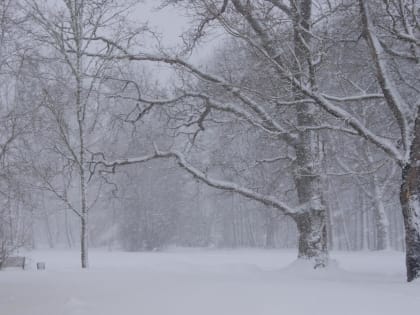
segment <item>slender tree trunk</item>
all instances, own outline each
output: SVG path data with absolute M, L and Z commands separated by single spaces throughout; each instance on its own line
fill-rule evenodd
M 257 238 L 256 236 L 256 232 L 254 230 L 254 224 L 252 224 L 251 220 L 248 214 L 247 219 L 247 221 L 249 229 L 249 233 L 250 241 L 252 245 L 252 247 L 256 247 L 258 244 Z
M 272 216 L 267 215 L 266 220 L 266 233 L 265 244 L 265 248 L 275 248 L 275 235 L 277 223 L 275 218 L 270 217 Z
M 380 250 L 385 250 L 390 248 L 389 229 L 389 223 L 382 197 L 377 184 L 376 180 L 376 176 L 374 174 L 374 186 L 375 218 L 376 232 L 377 240 L 375 249 Z
M 361 212 L 361 250 L 366 251 L 370 250 L 369 249 L 369 239 L 368 234 L 369 230 L 368 217 L 368 208 L 367 208 L 364 203 Z
M 68 212 L 67 209 L 64 213 L 64 218 L 65 232 L 67 244 L 69 248 L 72 248 L 73 246 L 73 238 L 71 230 L 71 228 L 68 217 Z
M 404 221 L 405 235 L 406 258 L 407 278 L 409 282 L 420 277 L 420 108 L 418 109 L 415 125 L 414 137 L 410 149 L 410 161 L 403 167 L 402 176 L 402 183 L 400 193 L 400 199 Z
M 81 195 L 81 236 L 81 262 L 82 268 L 88 268 L 88 213 L 86 195 L 87 188 L 86 188 L 84 168 L 83 165 L 80 168 Z M 80 158 L 81 163 L 85 163 L 84 162 L 84 153 L 83 138 L 83 134 L 81 130 L 81 135 L 80 139 L 81 143 Z M 79 128 L 82 130 L 82 127 Z
M 380 188 L 380 182 L 376 173 L 372 174 L 372 196 L 374 203 L 374 211 L 376 231 L 376 245 L 374 248 L 377 250 L 384 250 L 390 248 L 389 229 L 389 223 L 387 215 L 383 201 L 383 191 L 386 187 Z M 366 158 L 369 163 L 373 164 L 374 162 L 370 148 L 369 144 L 365 151 Z
M 53 234 L 51 230 L 51 226 L 49 218 L 49 215 L 44 211 L 44 221 L 46 229 L 47 239 L 49 247 L 49 248 L 53 249 L 54 247 L 54 239 Z
M 328 202 L 325 203 L 326 209 L 326 218 L 328 246 L 328 248 L 333 249 L 336 247 L 335 244 L 334 227 L 334 223 L 333 214 L 331 208 L 332 204 L 330 200 L 331 191 L 330 186 L 331 188 L 330 182 L 327 178 L 324 182 L 323 186 L 327 187 L 327 190 L 325 194 L 328 196 Z M 326 171 L 325 167 L 323 171 Z
M 81 217 L 81 262 L 82 268 L 88 268 L 88 228 L 87 217 Z
M 320 151 L 320 162 L 322 166 L 321 182 L 323 188 L 323 199 L 324 197 L 323 204 L 325 205 L 326 213 L 326 224 L 327 234 L 328 248 L 331 249 L 335 248 L 334 243 L 335 239 L 333 233 L 334 235 L 334 222 L 333 218 L 334 216 L 332 211 L 331 192 L 331 181 L 327 175 L 328 167 L 328 162 L 326 156 L 329 153 L 326 153 L 327 147 L 327 141 L 331 141 L 327 135 L 327 139 L 322 139 L 322 141 L 319 141 Z
M 85 169 L 85 125 L 86 103 L 83 99 L 82 90 L 83 92 L 83 67 L 82 62 L 83 55 L 82 50 L 83 36 L 83 25 L 84 1 L 79 1 L 75 0 L 72 4 L 73 8 L 69 8 L 72 21 L 72 30 L 74 34 L 75 54 L 75 64 L 73 72 L 76 82 L 75 105 L 77 113 L 77 118 L 79 142 L 78 155 L 79 161 L 78 161 L 80 189 L 80 198 L 81 214 L 80 218 L 81 222 L 81 264 L 82 268 L 88 268 L 88 218 L 87 195 L 87 189 Z
M 353 247 L 350 238 L 350 233 L 347 226 L 346 221 L 345 215 L 343 209 L 343 207 L 341 206 L 339 201 L 337 195 L 335 195 L 336 205 L 336 209 L 338 209 L 339 213 L 339 220 L 336 225 L 341 225 L 342 229 L 344 235 L 340 235 L 341 243 L 340 249 L 351 250 Z M 358 245 L 354 246 L 357 247 L 357 246 Z

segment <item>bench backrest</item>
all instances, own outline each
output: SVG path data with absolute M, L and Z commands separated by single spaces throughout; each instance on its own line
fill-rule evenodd
M 24 269 L 25 265 L 25 257 L 19 256 L 12 256 L 10 257 L 6 257 L 4 261 L 0 263 L 0 265 L 2 268 L 11 267 L 19 267 L 23 269 Z

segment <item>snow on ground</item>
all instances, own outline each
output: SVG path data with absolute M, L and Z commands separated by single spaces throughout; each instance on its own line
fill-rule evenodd
M 27 271 L 8 269 L 0 272 L 0 315 L 193 315 L 293 315 L 297 314 L 308 315 L 359 315 L 418 314 L 420 307 L 420 282 L 408 284 L 404 281 L 404 258 L 401 252 L 385 252 L 333 253 L 332 258 L 339 262 L 327 270 L 314 271 L 294 262 L 296 251 L 280 250 L 200 250 L 174 249 L 165 252 L 143 253 L 110 252 L 94 250 L 90 253 L 91 268 L 87 271 L 79 269 L 78 253 L 74 251 L 38 251 L 30 253 L 30 265 Z M 35 271 L 36 261 L 46 261 L 47 271 Z

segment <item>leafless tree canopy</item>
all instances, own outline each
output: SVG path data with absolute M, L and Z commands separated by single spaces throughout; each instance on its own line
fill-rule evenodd
M 298 247 L 298 258 L 310 260 L 315 268 L 323 268 L 329 264 L 329 250 L 394 249 L 406 251 L 407 281 L 420 277 L 420 10 L 417 0 L 175 0 L 155 1 L 158 9 L 182 12 L 188 22 L 177 47 L 169 46 L 158 31 L 137 16 L 143 1 L 9 0 L 0 2 L 0 198 L 0 262 L 21 246 L 34 247 L 39 244 L 81 246 L 81 267 L 88 267 L 88 247 L 105 246 L 133 251 L 162 249 L 168 245 L 203 247 Z M 195 56 L 204 52 L 206 57 L 198 62 Z

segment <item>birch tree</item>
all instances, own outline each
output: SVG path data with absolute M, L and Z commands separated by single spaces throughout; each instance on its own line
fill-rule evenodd
M 66 194 L 66 190 L 60 185 L 43 176 L 45 186 L 79 218 L 81 230 L 80 234 L 81 264 L 82 268 L 88 268 L 88 249 L 89 211 L 93 205 L 98 188 L 89 190 L 89 162 L 87 156 L 89 149 L 99 146 L 100 138 L 96 132 L 101 128 L 99 116 L 104 110 L 105 101 L 100 96 L 101 79 L 110 66 L 110 61 L 86 59 L 85 52 L 94 50 L 98 51 L 93 38 L 105 32 L 117 42 L 123 35 L 120 28 L 127 10 L 131 5 L 129 1 L 122 3 L 118 1 L 108 0 L 103 1 L 63 0 L 53 4 L 46 1 L 30 0 L 23 0 L 21 9 L 32 19 L 26 26 L 26 30 L 41 47 L 38 51 L 38 58 L 41 62 L 38 68 L 42 80 L 40 85 L 42 102 L 45 112 L 55 123 L 55 132 L 59 145 L 53 144 L 55 151 L 63 162 L 64 167 L 68 166 L 78 183 L 78 200 L 73 200 Z M 59 90 L 62 94 L 58 95 Z

